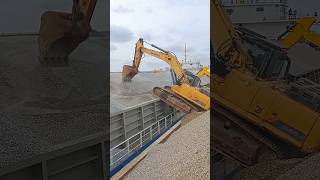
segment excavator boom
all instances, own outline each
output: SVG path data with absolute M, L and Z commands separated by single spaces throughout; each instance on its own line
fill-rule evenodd
M 41 17 L 41 22 L 39 35 L 38 39 L 39 53 L 39 60 L 43 65 L 54 66 L 67 66 L 69 63 L 69 55 L 79 44 L 87 39 L 91 30 L 90 23 L 94 10 L 97 0 L 73 0 L 73 4 L 72 13 L 57 12 L 53 11 L 48 11 L 44 13 Z
M 122 78 L 123 82 L 130 82 L 133 77 L 138 73 L 138 69 L 140 65 L 143 53 L 159 59 L 169 64 L 176 78 L 176 82 L 171 87 L 167 87 L 164 89 L 156 86 L 153 90 L 154 94 L 166 103 L 171 106 L 177 109 L 186 113 L 189 113 L 193 110 L 210 110 L 210 97 L 202 92 L 198 87 L 194 87 L 195 82 L 195 78 L 200 79 L 196 76 L 192 75 L 192 81 L 189 81 L 189 77 L 182 68 L 182 67 L 175 55 L 152 44 L 150 44 L 152 47 L 158 49 L 158 51 L 144 47 L 144 43 L 143 39 L 139 39 L 135 46 L 135 50 L 134 59 L 131 65 L 123 65 Z
M 320 34 L 316 33 L 311 30 L 312 25 L 316 23 L 316 18 L 314 17 L 304 17 L 297 20 L 296 23 L 285 32 L 277 38 L 282 40 L 282 44 L 284 48 L 288 49 L 290 48 L 297 43 L 301 41 L 303 41 L 308 44 L 309 44 L 313 47 L 320 47 Z
M 200 78 L 204 76 L 204 75 L 210 78 L 210 71 L 208 67 L 203 67 L 197 74 L 198 77 Z
M 142 57 L 143 54 L 147 54 L 156 58 L 160 59 L 164 61 L 170 65 L 172 70 L 174 71 L 177 77 L 177 79 L 184 83 L 188 83 L 188 80 L 185 73 L 176 57 L 169 52 L 158 47 L 156 45 L 150 44 L 153 47 L 161 51 L 156 51 L 152 49 L 146 48 L 145 48 L 143 43 L 144 43 L 143 39 L 139 39 L 136 44 L 135 49 L 134 59 L 132 65 L 133 66 L 125 65 L 123 66 L 122 77 L 123 77 L 123 81 L 131 81 L 132 78 L 138 73 L 138 69 L 140 65 Z
M 237 33 L 225 11 L 221 4 L 219 0 L 211 0 L 211 6 L 210 15 L 211 19 L 210 26 L 211 32 L 210 37 L 215 38 L 214 41 L 211 41 L 211 45 L 213 48 L 214 53 L 216 53 L 218 58 L 223 61 L 225 65 L 226 65 L 230 68 L 237 67 L 244 67 L 252 64 L 252 60 L 250 58 L 242 48 L 240 45 L 241 43 L 241 39 Z
M 211 15 L 210 19 L 211 29 L 211 49 L 213 53 L 211 63 L 213 70 L 213 77 L 211 77 L 211 95 L 214 101 L 214 105 L 211 111 L 214 117 L 211 121 L 211 128 L 213 131 L 211 144 L 216 151 L 238 161 L 245 166 L 251 166 L 261 161 L 279 158 L 281 154 L 278 150 L 277 146 L 263 135 L 259 131 L 251 119 L 245 119 L 242 115 L 249 111 L 248 108 L 260 84 L 256 83 L 256 79 L 255 74 L 251 70 L 255 63 L 257 64 L 248 52 L 243 45 L 245 43 L 241 33 L 236 31 L 222 5 L 219 0 L 211 0 Z M 261 57 L 260 64 L 266 63 L 261 60 L 267 60 Z M 266 65 L 261 67 L 267 67 Z

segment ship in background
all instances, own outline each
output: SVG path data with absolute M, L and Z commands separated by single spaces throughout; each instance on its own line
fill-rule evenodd
M 188 58 L 188 52 L 186 44 L 185 43 L 184 50 L 184 58 L 181 60 L 179 60 L 180 63 L 182 68 L 185 70 L 187 70 L 194 73 L 194 72 L 198 72 L 203 66 L 200 62 L 200 60 L 193 60 Z M 170 71 L 170 68 L 168 67 L 163 68 L 165 69 L 160 68 L 152 70 L 152 72 L 156 72 L 154 73 L 161 71 Z
M 299 17 L 308 16 L 318 16 L 317 12 L 312 12 L 308 13 L 300 12 L 294 7 L 289 7 L 288 0 L 224 0 L 222 1 L 226 11 L 229 15 L 232 22 L 236 25 L 241 26 L 258 33 L 266 37 L 271 40 L 276 40 L 279 35 L 286 31 L 286 29 L 292 25 Z M 320 31 L 319 25 L 314 27 Z
M 190 59 L 188 59 L 187 48 L 186 44 L 185 43 L 184 50 L 184 59 L 180 62 L 182 66 L 183 69 L 191 71 L 195 70 L 199 70 L 202 68 L 202 64 L 201 66 L 199 59 L 198 61 L 194 61 Z
M 224 7 L 230 18 L 232 22 L 235 26 L 240 26 L 255 32 L 264 36 L 268 39 L 273 41 L 279 45 L 278 37 L 290 27 L 298 18 L 308 16 L 313 16 L 318 18 L 318 12 L 301 12 L 297 10 L 297 7 L 289 7 L 289 0 L 222 0 Z M 294 75 L 298 75 L 310 72 L 316 71 L 320 71 L 320 61 L 318 60 L 320 56 L 320 51 L 317 51 L 305 44 L 300 43 L 297 44 L 288 51 L 288 55 L 291 60 L 291 66 L 290 73 Z M 320 33 L 320 27 L 319 23 L 313 25 L 312 30 Z

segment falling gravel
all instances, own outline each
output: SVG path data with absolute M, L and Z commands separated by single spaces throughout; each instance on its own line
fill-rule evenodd
M 155 86 L 162 87 L 166 85 L 171 85 L 171 76 L 169 71 L 159 72 L 161 73 L 142 72 L 138 73 L 132 80 L 131 82 L 127 83 L 122 83 L 122 74 L 114 72 L 110 74 L 110 113 L 116 113 L 123 110 L 151 100 L 158 99 L 158 97 L 154 96 L 152 90 Z
M 0 169 L 40 154 L 50 151 L 56 145 L 75 140 L 84 136 L 106 131 L 107 121 L 108 117 L 107 98 L 106 92 L 107 84 L 107 61 L 105 51 L 107 47 L 107 38 L 103 37 L 91 37 L 77 48 L 70 56 L 70 65 L 67 67 L 57 67 L 53 68 L 40 66 L 38 59 L 38 50 L 36 36 L 13 36 L 11 37 L 0 37 L 0 107 Z
M 210 124 L 210 113 L 206 112 L 175 131 L 164 143 L 159 144 L 152 148 L 145 158 L 134 167 L 127 175 L 124 179 L 132 180 L 149 179 L 193 179 L 209 179 L 210 175 Z

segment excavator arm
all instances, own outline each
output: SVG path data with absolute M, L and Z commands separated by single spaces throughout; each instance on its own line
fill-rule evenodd
M 211 121 L 211 144 L 214 150 L 241 163 L 244 166 L 250 166 L 263 161 L 274 159 L 281 157 L 281 152 L 276 144 L 267 138 L 261 133 L 253 120 L 244 116 L 244 112 L 249 112 L 249 108 L 254 100 L 254 96 L 258 93 L 258 89 L 261 87 L 256 77 L 255 70 L 255 64 L 257 59 L 249 53 L 245 39 L 242 33 L 236 31 L 219 0 L 211 0 L 210 22 L 211 26 L 211 50 L 212 56 L 211 64 L 213 68 L 213 76 L 210 83 L 211 87 L 211 97 L 214 102 L 214 106 L 210 108 L 214 117 Z M 261 58 L 261 63 L 267 63 L 267 58 Z M 258 42 L 255 43 L 256 47 L 258 47 Z M 262 66 L 265 70 L 267 66 Z
M 219 0 L 211 0 L 211 6 L 210 15 L 211 19 L 210 24 L 211 28 L 211 33 L 210 35 L 212 40 L 211 44 L 213 47 L 213 52 L 216 53 L 218 60 L 222 60 L 225 65 L 229 68 L 238 67 L 245 67 L 252 64 L 252 60 L 247 54 L 245 50 L 241 48 L 241 40 L 223 7 Z
M 39 35 L 38 39 L 39 53 L 39 60 L 43 65 L 54 66 L 67 66 L 69 62 L 68 56 L 79 44 L 87 39 L 91 30 L 90 23 L 94 10 L 97 0 L 73 0 L 73 4 L 72 13 L 57 12 L 53 11 L 48 11 L 44 13 L 41 17 L 41 22 Z
M 125 65 L 123 66 L 122 77 L 123 77 L 123 81 L 129 81 L 138 73 L 138 69 L 140 65 L 142 57 L 143 54 L 147 54 L 154 57 L 159 59 L 169 64 L 171 69 L 174 71 L 178 80 L 183 83 L 189 83 L 189 82 L 186 75 L 179 62 L 175 55 L 171 54 L 171 53 L 160 48 L 152 44 L 149 44 L 153 47 L 161 51 L 152 50 L 154 49 L 145 48 L 143 43 L 144 43 L 143 39 L 139 39 L 136 44 L 135 51 L 134 59 L 132 65 L 133 66 Z
M 196 86 L 194 86 L 194 79 L 189 81 L 187 72 L 186 74 L 175 55 L 152 44 L 143 41 L 143 39 L 139 39 L 136 44 L 135 49 L 134 59 L 131 65 L 123 65 L 122 78 L 123 82 L 128 82 L 138 73 L 138 69 L 140 65 L 142 58 L 143 54 L 146 54 L 161 60 L 169 64 L 176 77 L 177 83 L 171 86 L 167 86 L 164 88 L 154 87 L 153 92 L 158 97 L 164 102 L 170 106 L 175 108 L 186 113 L 193 111 L 210 110 L 210 99 L 209 95 L 204 92 Z M 148 44 L 152 47 L 160 51 L 158 51 L 144 47 L 144 43 Z M 194 77 L 199 78 L 193 75 Z
M 290 48 L 297 43 L 303 41 L 313 47 L 320 47 L 320 34 L 317 33 L 310 30 L 310 29 L 315 22 L 316 24 L 316 18 L 312 17 L 305 17 L 301 18 L 291 27 L 288 30 L 277 38 L 282 40 L 283 49 L 284 48 L 288 49 Z

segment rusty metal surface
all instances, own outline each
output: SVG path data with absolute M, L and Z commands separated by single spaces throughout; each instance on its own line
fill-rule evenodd
M 212 137 L 213 141 L 212 143 L 215 149 L 221 153 L 239 162 L 244 166 L 250 166 L 255 164 L 258 162 L 270 159 L 282 159 L 282 152 L 278 145 L 266 138 L 255 129 L 253 129 L 244 123 L 238 118 L 230 113 L 226 110 L 216 104 L 214 113 L 214 117 L 212 121 L 211 128 L 213 130 Z
M 243 165 L 246 166 L 254 165 L 255 164 L 254 157 L 259 146 L 251 147 L 247 145 L 249 144 L 244 143 L 240 137 L 235 137 L 228 135 L 228 133 L 221 131 L 222 130 L 218 128 L 215 128 L 211 129 L 213 133 L 213 138 L 212 143 L 214 144 L 215 150 L 216 150 L 221 153 L 228 157 L 230 157 L 233 159 L 235 159 Z
M 167 90 L 157 87 L 156 86 L 153 90 L 153 93 L 157 96 L 163 101 L 170 106 L 181 111 L 186 113 L 190 113 L 192 109 L 189 105 L 184 102 L 181 97 L 178 96 Z
M 138 70 L 132 66 L 128 65 L 124 65 L 123 67 L 122 76 L 122 81 L 126 82 L 130 82 L 133 77 L 138 73 Z

